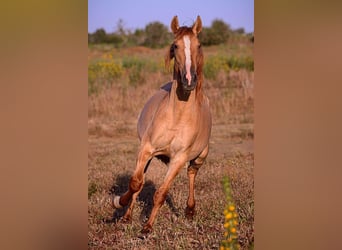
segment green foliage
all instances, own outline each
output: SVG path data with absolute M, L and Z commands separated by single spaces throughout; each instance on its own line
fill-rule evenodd
M 245 32 L 244 28 L 239 28 L 235 30 L 234 29 L 234 33 L 238 34 L 242 34 L 240 35 L 245 34 Z
M 141 29 L 136 29 L 134 33 L 129 35 L 127 44 L 130 46 L 143 45 L 145 41 L 146 37 L 146 35 L 145 30 Z
M 124 22 L 121 18 L 117 24 L 116 31 L 112 33 L 108 33 L 103 29 L 98 29 L 93 33 L 88 33 L 88 44 L 98 44 L 102 43 L 107 44 L 112 44 L 118 48 L 132 46 L 146 46 L 152 48 L 160 48 L 170 44 L 172 40 L 172 36 L 169 31 L 169 27 L 157 21 L 147 24 L 144 29 L 138 29 L 131 31 L 125 28 Z M 219 19 L 214 19 L 210 27 L 203 27 L 202 31 L 199 35 L 201 43 L 205 46 L 217 45 L 226 43 L 233 36 L 245 35 L 245 31 L 244 28 L 239 28 L 234 30 L 230 29 L 230 25 Z M 250 41 L 254 42 L 254 36 Z
M 104 43 L 107 38 L 106 35 L 107 37 L 107 35 L 104 29 L 100 28 L 102 29 L 97 29 L 94 33 L 91 38 L 93 43 Z
M 207 59 L 203 69 L 204 75 L 207 79 L 216 79 L 216 77 L 220 70 L 223 70 L 228 73 L 230 68 L 227 62 L 227 59 L 223 56 L 212 56 Z
M 228 70 L 233 70 L 237 71 L 243 68 L 248 70 L 249 71 L 253 71 L 254 69 L 254 62 L 253 58 L 248 56 L 246 57 L 238 57 L 234 56 L 228 57 L 219 55 L 215 55 L 215 56 L 208 57 L 205 64 L 204 65 L 204 70 L 203 68 L 204 76 L 208 79 L 216 79 L 216 77 L 220 70 L 222 70 L 228 73 L 230 71 Z
M 221 20 L 217 19 L 212 22 L 212 24 L 210 28 L 203 28 L 203 29 L 202 33 L 200 33 L 200 40 L 202 44 L 206 46 L 215 45 L 221 44 L 226 42 L 230 36 L 231 32 L 232 32 L 228 24 L 227 24 Z
M 244 68 L 250 71 L 253 71 L 254 69 L 254 62 L 253 58 L 249 57 L 245 57 L 241 58 L 233 56 L 229 58 L 228 57 L 227 63 L 229 66 L 231 68 L 235 70 L 240 70 L 238 69 Z
M 104 29 L 98 29 L 92 34 L 88 34 L 88 43 L 91 44 L 100 44 L 102 43 L 113 44 L 117 47 L 122 44 L 124 40 L 123 37 L 115 33 L 107 34 Z
M 153 48 L 160 48 L 165 46 L 169 44 L 171 40 L 170 33 L 169 35 L 168 29 L 165 25 L 159 22 L 153 22 L 149 24 L 148 24 L 145 29 L 146 37 L 144 44 L 145 46 Z
M 145 80 L 144 76 L 144 72 L 155 72 L 159 70 L 158 65 L 156 61 L 145 58 L 129 57 L 124 57 L 122 61 L 122 65 L 128 72 L 129 79 L 129 83 L 134 86 L 139 82 L 144 82 Z
M 121 64 L 114 62 L 114 61 L 110 56 L 109 60 L 103 60 L 95 62 L 88 65 L 88 95 L 99 92 L 99 88 L 109 86 L 112 84 L 113 80 L 119 78 L 123 73 L 123 69 L 121 65 Z

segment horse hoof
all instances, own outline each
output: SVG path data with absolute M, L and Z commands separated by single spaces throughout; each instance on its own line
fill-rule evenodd
M 151 233 L 152 231 L 152 227 L 149 225 L 145 225 L 141 231 L 141 232 L 143 235 L 147 235 Z
M 120 196 L 115 196 L 113 199 L 112 205 L 114 208 L 121 209 L 122 207 L 120 204 Z
M 132 222 L 132 218 L 130 217 L 123 217 L 121 221 L 123 224 L 130 224 Z
M 187 208 L 185 211 L 185 215 L 186 219 L 190 220 L 194 220 L 193 219 L 195 215 L 195 211 L 196 210 L 192 209 Z

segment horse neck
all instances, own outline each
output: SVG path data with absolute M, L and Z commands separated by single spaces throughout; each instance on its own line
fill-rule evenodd
M 187 97 L 186 95 L 182 96 L 183 93 L 177 93 L 177 85 L 178 85 L 176 80 L 174 80 L 172 86 L 170 94 L 169 105 L 168 104 L 169 111 L 168 113 L 177 121 L 183 117 L 187 117 L 188 115 L 197 113 L 196 110 L 199 106 L 197 89 L 192 90 Z
M 202 87 L 203 77 L 202 68 L 198 68 L 197 70 L 198 78 L 198 82 L 195 89 L 192 91 L 189 97 L 195 97 L 190 99 L 192 100 L 183 100 L 185 99 L 176 95 L 174 95 L 173 98 L 179 97 L 177 101 L 176 99 L 175 102 L 180 101 L 195 102 L 202 103 L 203 97 Z M 178 84 L 178 82 L 177 82 L 179 78 L 177 74 L 176 67 L 177 66 L 174 66 L 173 75 L 173 81 L 172 88 L 175 94 L 177 91 L 176 87 Z

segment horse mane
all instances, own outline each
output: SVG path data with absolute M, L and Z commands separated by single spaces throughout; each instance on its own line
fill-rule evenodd
M 196 66 L 196 71 L 198 80 L 196 88 L 196 96 L 200 102 L 202 101 L 203 97 L 202 89 L 203 75 L 203 68 L 204 58 L 203 54 L 202 47 L 199 48 L 197 59 Z M 192 28 L 184 26 L 180 27 L 179 28 L 175 34 L 175 40 L 177 40 L 186 35 L 190 35 L 188 36 L 194 35 Z M 170 70 L 170 63 L 171 61 L 174 57 L 174 43 L 172 43 L 169 48 L 169 49 L 166 54 L 165 59 L 165 66 L 167 70 Z M 175 72 L 178 72 L 177 68 L 176 70 L 176 66 L 174 63 L 174 67 L 173 71 L 174 75 L 174 80 L 175 78 Z

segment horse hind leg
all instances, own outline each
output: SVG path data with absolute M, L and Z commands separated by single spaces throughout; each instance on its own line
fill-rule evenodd
M 194 194 L 195 184 L 195 180 L 198 170 L 202 165 L 207 156 L 208 152 L 208 145 L 195 160 L 190 161 L 190 164 L 187 170 L 188 180 L 189 178 L 189 194 L 187 202 L 187 206 L 185 210 L 185 214 L 186 218 L 192 220 L 195 214 L 195 199 Z
M 187 173 L 189 181 L 189 194 L 187 202 L 187 206 L 185 210 L 185 215 L 187 219 L 193 219 L 193 218 L 195 214 L 195 201 L 194 194 L 195 178 L 197 174 L 198 170 L 197 166 L 189 165 L 188 170 L 187 168 Z

